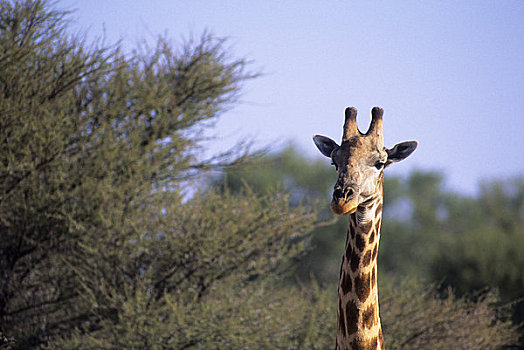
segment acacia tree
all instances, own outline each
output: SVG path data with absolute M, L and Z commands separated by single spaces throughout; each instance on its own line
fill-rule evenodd
M 170 324 L 166 320 L 180 321 L 178 314 L 166 311 L 167 307 L 178 308 L 190 301 L 201 302 L 215 287 L 216 282 L 230 283 L 233 275 L 240 285 L 286 265 L 285 260 L 299 252 L 298 244 L 312 222 L 312 216 L 302 210 L 287 210 L 286 199 L 276 195 L 266 199 L 245 195 L 246 199 L 219 199 L 211 194 L 197 193 L 193 201 L 186 203 L 182 200 L 182 183 L 201 169 L 235 162 L 246 149 L 242 147 L 206 160 L 198 156 L 202 131 L 238 98 L 242 82 L 255 76 L 247 71 L 244 59 L 232 59 L 223 48 L 223 41 L 206 34 L 196 41 L 188 41 L 175 50 L 166 39 L 160 38 L 155 47 L 124 57 L 117 48 L 102 48 L 67 34 L 67 12 L 55 9 L 43 1 L 1 2 L 0 39 L 0 310 L 0 331 L 5 342 L 16 348 L 30 348 L 52 343 L 57 339 L 79 339 L 85 337 L 110 344 L 112 332 L 121 333 L 130 311 L 141 312 L 147 323 Z M 149 337 L 131 331 L 125 334 L 140 336 L 142 347 L 147 348 L 153 341 L 154 326 Z M 203 341 L 186 333 L 187 345 Z M 117 337 L 122 344 L 133 344 L 130 338 Z M 141 319 L 133 313 L 133 323 Z M 178 334 L 176 342 L 186 341 Z M 166 336 L 166 341 L 173 342 L 173 336 Z

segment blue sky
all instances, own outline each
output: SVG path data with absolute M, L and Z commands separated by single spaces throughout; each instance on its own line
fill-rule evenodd
M 423 1 L 281 1 L 139 0 L 60 0 L 57 7 L 75 10 L 71 29 L 87 31 L 92 38 L 105 32 L 108 43 L 121 39 L 125 48 L 130 50 L 141 39 L 153 42 L 158 35 L 167 33 L 177 43 L 192 33 L 197 36 L 207 29 L 219 37 L 228 37 L 232 55 L 252 60 L 251 70 L 261 70 L 265 75 L 246 83 L 241 103 L 222 117 L 216 128 L 216 148 L 223 149 L 242 138 L 251 137 L 260 145 L 274 144 L 275 149 L 293 141 L 307 156 L 316 157 L 318 153 L 310 138 L 315 134 L 323 134 L 339 141 L 342 130 L 344 107 L 355 106 L 359 111 L 359 126 L 364 132 L 369 122 L 371 108 L 376 105 L 384 108 L 384 130 L 386 147 L 404 140 L 419 140 L 419 148 L 411 158 L 391 169 L 391 173 L 404 174 L 413 169 L 439 170 L 445 174 L 449 188 L 472 194 L 481 180 L 524 176 L 524 0 Z

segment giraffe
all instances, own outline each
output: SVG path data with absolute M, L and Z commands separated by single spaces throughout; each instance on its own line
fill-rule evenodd
M 416 148 L 418 144 L 415 140 L 399 143 L 389 150 L 383 146 L 382 122 L 383 109 L 376 107 L 372 108 L 372 120 L 368 131 L 364 134 L 359 131 L 356 122 L 357 110 L 349 106 L 345 111 L 345 120 L 341 145 L 324 136 L 317 135 L 313 138 L 317 147 L 323 155 L 330 158 L 338 173 L 338 178 L 334 187 L 331 208 L 334 213 L 340 215 L 349 214 L 349 226 L 347 232 L 345 251 L 341 265 L 338 288 L 337 327 L 336 350 L 356 349 L 365 350 L 385 349 L 379 314 L 377 274 L 377 258 L 382 214 L 384 169 L 392 164 L 408 157 Z

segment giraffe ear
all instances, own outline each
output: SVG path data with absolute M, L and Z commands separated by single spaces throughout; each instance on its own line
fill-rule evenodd
M 323 136 L 317 135 L 316 134 L 313 138 L 315 144 L 322 154 L 327 157 L 331 157 L 331 155 L 333 151 L 338 149 L 339 145 L 334 141 L 329 138 Z
M 398 162 L 406 158 L 414 152 L 418 145 L 417 141 L 406 141 L 395 145 L 392 149 L 385 149 L 388 155 L 388 159 L 386 163 L 386 166 L 390 165 L 391 163 Z

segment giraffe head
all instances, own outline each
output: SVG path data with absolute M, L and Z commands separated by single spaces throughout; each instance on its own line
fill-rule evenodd
M 345 110 L 345 120 L 341 145 L 324 136 L 317 135 L 313 138 L 317 147 L 323 155 L 330 158 L 338 173 L 338 178 L 334 188 L 331 208 L 334 213 L 340 215 L 355 212 L 360 204 L 373 199 L 382 194 L 383 171 L 386 167 L 407 157 L 417 148 L 417 141 L 408 141 L 400 143 L 389 149 L 384 147 L 382 128 L 382 120 L 383 110 L 377 106 L 372 109 L 372 120 L 368 131 L 364 134 L 359 131 L 356 122 L 357 110 L 351 107 Z

